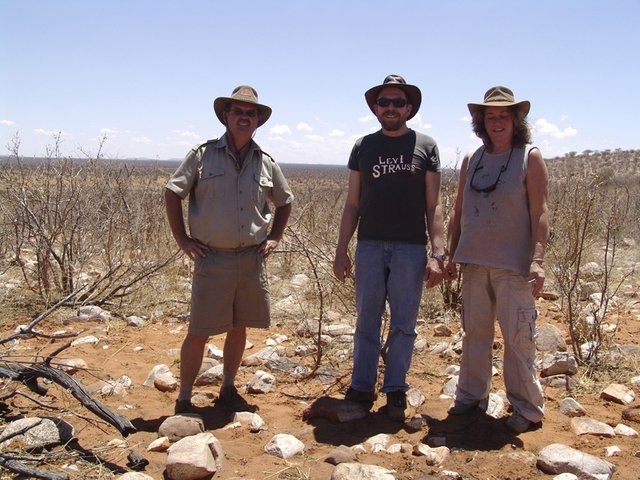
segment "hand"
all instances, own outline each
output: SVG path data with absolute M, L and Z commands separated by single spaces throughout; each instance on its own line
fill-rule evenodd
M 532 290 L 532 295 L 536 298 L 540 293 L 544 285 L 545 277 L 545 272 L 542 266 L 537 262 L 532 262 L 530 266 L 530 272 L 528 277 L 528 281 L 531 286 Z
M 259 247 L 258 252 L 261 257 L 265 259 L 275 250 L 279 242 L 276 240 L 268 238 L 262 242 Z
M 198 240 L 190 237 L 186 237 L 178 242 L 179 247 L 191 260 L 195 260 L 195 256 L 205 257 L 208 251 L 209 250 L 207 246 Z
M 457 264 L 452 261 L 448 261 L 444 268 L 444 279 L 449 281 L 454 280 L 457 278 Z
M 352 266 L 351 261 L 347 253 L 340 253 L 340 254 L 336 252 L 336 254 L 333 265 L 333 270 L 334 274 L 338 280 L 344 283 L 346 278 L 351 276 L 351 272 Z
M 443 271 L 443 261 L 433 258 L 429 258 L 424 274 L 424 280 L 426 284 L 426 288 L 432 288 L 440 284 L 444 276 Z

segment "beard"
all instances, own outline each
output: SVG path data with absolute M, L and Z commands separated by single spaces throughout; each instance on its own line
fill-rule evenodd
M 396 131 L 400 130 L 403 126 L 405 122 L 401 116 L 394 118 L 389 118 L 383 117 L 379 120 L 384 130 L 389 131 Z

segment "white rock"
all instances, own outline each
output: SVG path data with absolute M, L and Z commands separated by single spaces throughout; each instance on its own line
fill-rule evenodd
M 614 437 L 615 433 L 612 427 L 605 423 L 586 417 L 573 417 L 570 422 L 572 429 L 576 435 L 583 435 L 588 434 L 609 437 Z
M 335 467 L 331 476 L 331 480 L 396 480 L 395 471 L 386 469 L 386 468 L 374 465 L 368 465 L 357 463 L 341 463 Z
M 223 351 L 213 345 L 208 345 L 207 347 L 207 351 L 206 356 L 209 358 L 213 358 L 217 360 L 223 360 Z
M 169 438 L 164 436 L 158 438 L 151 442 L 147 448 L 148 451 L 165 452 L 169 448 L 171 444 Z
M 267 393 L 271 391 L 275 388 L 276 384 L 276 377 L 269 373 L 261 370 L 257 370 L 253 377 L 249 382 L 247 386 L 247 391 L 250 393 Z
M 167 450 L 168 454 L 166 464 L 166 470 L 169 478 L 173 480 L 195 480 L 210 475 L 220 469 L 222 465 L 223 452 L 219 441 L 209 432 L 199 433 L 199 434 L 186 437 L 177 442 Z
M 88 335 L 79 338 L 71 342 L 71 345 L 74 346 L 84 344 L 96 344 L 100 341 L 99 340 L 98 338 L 92 335 Z
M 264 452 L 286 460 L 303 452 L 304 450 L 304 444 L 294 436 L 287 434 L 276 434 L 271 439 L 264 447 Z
M 583 406 L 579 404 L 576 400 L 570 397 L 567 397 L 562 400 L 560 407 L 560 412 L 564 415 L 571 417 L 576 417 L 583 416 L 587 413 Z
M 130 316 L 126 318 L 127 324 L 127 326 L 138 327 L 143 327 L 144 325 L 144 321 L 142 318 L 135 316 Z
M 622 451 L 619 447 L 615 446 L 609 446 L 605 448 L 606 456 L 609 457 L 615 456 L 619 455 Z
M 117 478 L 116 480 L 155 480 L 150 476 L 141 472 L 128 472 L 118 477 Z
M 624 405 L 627 405 L 633 402 L 635 398 L 635 393 L 630 389 L 623 385 L 619 384 L 611 384 L 601 393 L 601 397 L 608 400 L 611 400 Z
M 410 406 L 416 408 L 422 405 L 426 400 L 426 399 L 419 389 L 415 388 L 411 388 L 406 394 L 407 402 Z
M 620 436 L 637 437 L 639 436 L 638 432 L 634 429 L 626 425 L 622 424 L 618 424 L 614 429 L 615 434 Z
M 365 440 L 364 445 L 373 451 L 377 446 L 381 448 L 385 450 L 390 441 L 390 436 L 387 434 L 381 433 L 376 435 Z
M 194 383 L 194 386 L 214 386 L 221 385 L 223 380 L 223 365 L 221 364 L 212 367 L 207 370 L 199 375 L 197 377 Z
M 572 473 L 576 475 L 580 478 L 594 480 L 610 480 L 615 469 L 614 465 L 599 458 L 561 444 L 551 444 L 541 450 L 538 456 L 537 467 L 547 473 Z

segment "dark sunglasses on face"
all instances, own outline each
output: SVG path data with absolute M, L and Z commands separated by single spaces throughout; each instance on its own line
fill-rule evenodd
M 476 173 L 484 167 L 480 163 L 484 154 L 484 148 L 483 151 L 476 167 L 474 170 L 470 183 L 470 187 L 475 191 L 481 193 L 491 193 L 496 189 L 499 182 L 502 174 L 507 168 L 509 164 L 511 158 L 512 148 L 509 155 L 507 163 L 501 167 L 501 168 L 495 182 L 487 187 L 479 189 L 474 186 L 474 181 Z
M 239 108 L 233 108 L 232 110 L 231 108 L 231 113 L 236 116 L 240 116 L 245 115 L 251 118 L 257 117 L 258 113 L 256 110 L 243 110 Z
M 377 105 L 384 108 L 389 106 L 391 103 L 396 108 L 401 108 L 406 106 L 408 102 L 404 99 L 398 98 L 388 99 L 390 98 L 381 97 L 383 98 L 379 98 L 376 102 Z

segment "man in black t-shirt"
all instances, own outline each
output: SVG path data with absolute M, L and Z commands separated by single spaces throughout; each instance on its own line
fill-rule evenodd
M 348 244 L 358 227 L 355 261 L 356 305 L 358 316 L 354 338 L 354 363 L 351 384 L 344 399 L 360 403 L 370 409 L 377 398 L 376 387 L 379 357 L 381 352 L 381 319 L 388 301 L 390 312 L 390 324 L 386 345 L 385 372 L 381 390 L 387 396 L 387 413 L 392 420 L 403 422 L 407 414 L 406 392 L 409 388 L 406 377 L 410 364 L 416 332 L 415 328 L 422 292 L 422 280 L 429 289 L 440 283 L 443 277 L 443 263 L 446 259 L 440 193 L 440 163 L 437 145 L 432 138 L 408 128 L 407 123 L 418 111 L 421 101 L 421 92 L 416 86 L 407 84 L 399 75 L 388 75 L 382 84 L 368 90 L 365 94 L 366 102 L 381 124 L 381 131 L 360 138 L 353 147 L 348 164 L 350 171 L 348 195 L 343 212 L 333 268 L 335 276 L 342 282 L 351 274 L 352 264 L 348 254 Z M 432 254 L 427 258 L 427 230 Z

